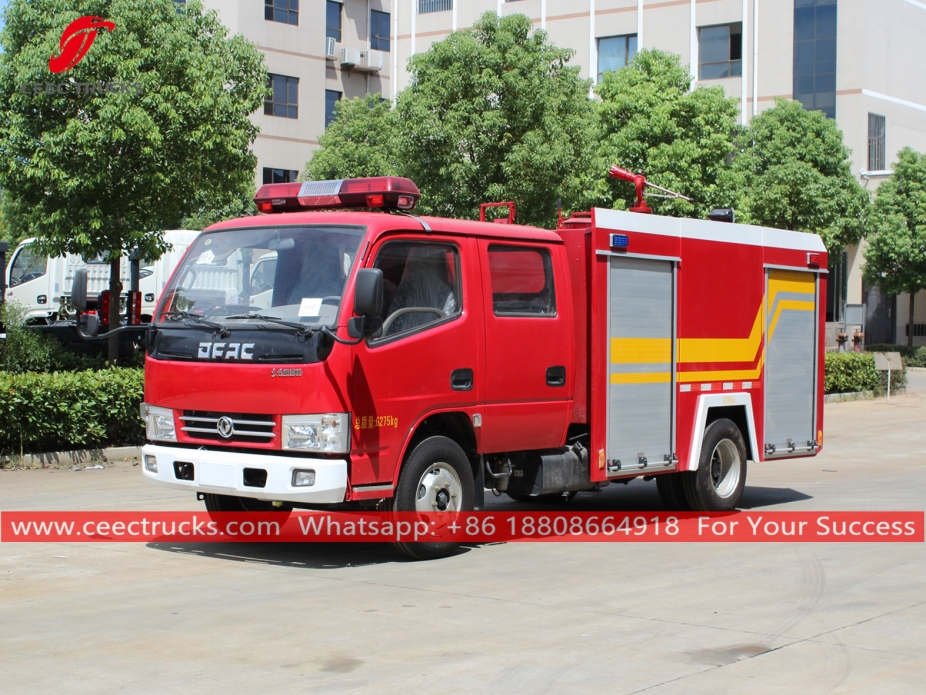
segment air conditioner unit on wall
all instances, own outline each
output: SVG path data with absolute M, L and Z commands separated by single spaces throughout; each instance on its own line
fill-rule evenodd
M 375 50 L 361 51 L 361 60 L 356 69 L 360 71 L 371 72 L 377 72 L 383 69 L 384 63 L 384 56 L 383 52 Z
M 327 60 L 336 60 L 336 40 L 332 37 L 326 37 L 325 52 L 325 56 Z
M 361 62 L 361 53 L 358 49 L 342 48 L 341 51 L 340 63 L 342 67 L 352 68 L 359 65 Z

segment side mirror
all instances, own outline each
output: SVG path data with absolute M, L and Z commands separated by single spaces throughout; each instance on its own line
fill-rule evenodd
M 78 319 L 78 325 L 81 333 L 82 333 L 86 336 L 95 336 L 99 333 L 100 324 L 99 317 L 94 312 L 89 314 L 82 314 Z
M 76 270 L 72 285 L 71 298 L 72 306 L 81 314 L 87 310 L 87 271 L 84 267 Z
M 359 316 L 377 317 L 382 313 L 383 297 L 383 274 L 381 269 L 364 268 L 359 270 L 356 275 L 354 299 L 354 313 Z
M 380 316 L 383 306 L 383 275 L 381 269 L 371 269 L 367 268 L 358 270 L 356 275 L 354 297 L 354 312 L 357 316 L 348 321 L 348 333 L 351 338 L 378 337 L 382 332 L 382 320 Z

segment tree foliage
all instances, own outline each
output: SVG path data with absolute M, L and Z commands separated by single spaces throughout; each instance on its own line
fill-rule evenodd
M 558 198 L 566 208 L 587 207 L 595 131 L 593 105 L 587 98 L 590 82 L 579 78 L 579 68 L 568 66 L 573 51 L 557 47 L 523 15 L 500 17 L 486 12 L 471 29 L 456 32 L 410 60 L 411 83 L 400 95 L 394 112 L 385 104 L 373 104 L 371 98 L 339 104 L 338 120 L 330 126 L 306 171 L 311 179 L 394 173 L 412 178 L 423 192 L 418 211 L 457 218 L 476 218 L 481 202 L 509 200 L 516 202 L 519 222 L 549 227 L 555 224 Z
M 396 118 L 389 102 L 382 100 L 379 94 L 369 94 L 362 98 L 339 100 L 336 105 L 336 120 L 331 123 L 320 139 L 321 148 L 315 152 L 306 169 L 305 179 L 318 180 L 395 175 L 400 171 L 398 163 Z
M 880 185 L 872 211 L 864 271 L 866 279 L 879 285 L 887 294 L 910 293 L 909 324 L 913 323 L 914 298 L 917 292 L 926 288 L 926 156 L 907 147 L 899 152 L 892 177 Z M 913 330 L 908 330 L 908 345 L 912 346 Z
M 651 182 L 693 198 L 692 204 L 680 199 L 649 199 L 648 203 L 657 214 L 703 217 L 714 207 L 730 207 L 734 192 L 724 187 L 727 182 L 722 176 L 728 157 L 733 150 L 738 111 L 737 100 L 726 96 L 722 87 L 700 87 L 691 92 L 691 77 L 687 66 L 681 66 L 679 56 L 654 49 L 640 51 L 622 70 L 606 73 L 596 90 L 602 101 L 598 110 L 600 134 L 598 153 L 600 160 L 597 189 L 603 203 L 609 207 L 623 208 L 633 203 L 635 196 L 633 184 L 603 178 L 608 166 L 614 164 L 633 171 L 643 170 Z
M 869 206 L 868 194 L 853 176 L 850 166 L 850 150 L 844 145 L 842 133 L 833 121 L 820 112 L 805 110 L 799 102 L 778 99 L 775 106 L 757 115 L 738 139 L 737 152 L 730 167 L 731 187 L 737 189 L 737 212 L 742 222 L 819 234 L 830 252 L 848 245 L 857 243 L 863 234 Z
M 40 237 L 48 253 L 113 254 L 138 246 L 147 258 L 157 258 L 166 246 L 157 230 L 177 228 L 185 217 L 232 205 L 251 189 L 255 158 L 249 150 L 258 130 L 247 117 L 258 108 L 265 93 L 266 75 L 260 52 L 240 36 L 228 37 L 215 12 L 204 12 L 198 0 L 179 6 L 172 0 L 14 0 L 7 9 L 0 58 L 0 185 L 8 197 L 5 213 Z M 70 71 L 56 76 L 49 71 L 49 57 L 59 52 L 59 37 L 71 21 L 83 15 L 99 15 L 116 24 L 112 31 L 100 31 L 86 56 Z M 53 87 L 58 83 L 124 85 L 133 87 L 99 93 Z

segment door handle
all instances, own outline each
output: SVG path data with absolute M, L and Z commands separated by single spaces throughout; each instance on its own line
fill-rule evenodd
M 470 391 L 473 387 L 473 370 L 469 368 L 459 369 L 451 371 L 451 387 L 453 390 L 464 391 Z
M 548 386 L 557 387 L 561 387 L 565 385 L 566 379 L 566 370 L 564 366 L 551 366 L 546 371 L 546 382 Z

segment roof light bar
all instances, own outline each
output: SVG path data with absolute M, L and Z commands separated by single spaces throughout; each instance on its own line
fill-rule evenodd
M 421 196 L 417 186 L 410 179 L 398 177 L 372 177 L 365 178 L 295 183 L 265 184 L 259 190 L 254 199 L 260 213 L 275 213 L 327 209 L 357 209 L 412 210 Z

